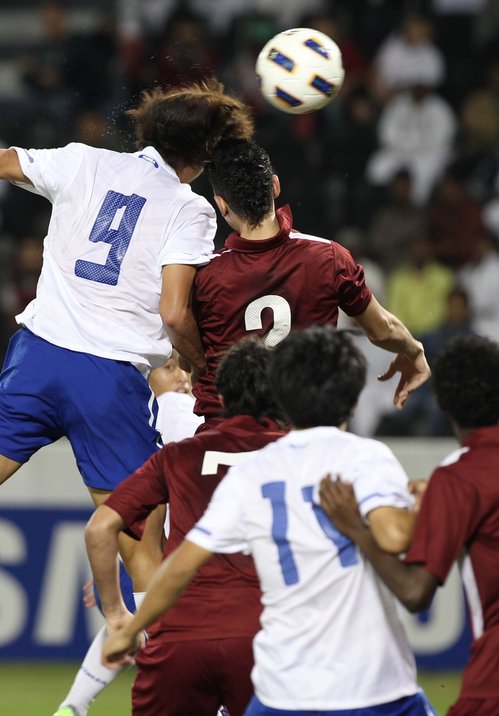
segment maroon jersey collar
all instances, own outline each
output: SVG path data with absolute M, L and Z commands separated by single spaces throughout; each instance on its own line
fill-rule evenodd
M 236 232 L 230 234 L 225 243 L 225 248 L 246 253 L 254 253 L 267 251 L 276 247 L 281 244 L 287 239 L 292 228 L 292 216 L 290 207 L 287 205 L 277 210 L 276 214 L 280 227 L 280 231 L 274 236 L 268 239 L 260 240 L 251 240 L 243 238 Z
M 494 425 L 477 429 L 470 433 L 463 442 L 463 447 L 473 448 L 488 444 L 499 444 L 499 426 Z

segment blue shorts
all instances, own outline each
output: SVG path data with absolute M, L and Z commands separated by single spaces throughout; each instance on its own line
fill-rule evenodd
M 111 491 L 146 461 L 158 448 L 159 434 L 155 427 L 158 406 L 146 379 L 130 363 L 103 358 L 58 347 L 22 328 L 11 339 L 0 380 L 0 454 L 17 462 L 24 463 L 41 448 L 65 436 L 69 439 L 83 480 L 88 487 Z
M 346 710 L 312 711 L 281 710 L 265 706 L 254 695 L 244 715 L 245 716 L 316 716 L 321 713 L 324 716 L 438 716 L 426 698 L 425 693 L 421 691 L 412 696 L 405 697 L 389 703 L 363 708 Z

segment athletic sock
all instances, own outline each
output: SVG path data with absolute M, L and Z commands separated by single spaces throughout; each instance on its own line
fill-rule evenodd
M 106 626 L 104 625 L 98 633 L 91 645 L 77 674 L 73 684 L 66 698 L 58 708 L 72 706 L 77 712 L 77 716 L 86 716 L 89 706 L 102 691 L 123 672 L 130 667 L 122 666 L 116 669 L 109 669 L 101 664 L 103 644 L 106 638 Z
M 133 595 L 136 609 L 140 609 L 139 608 L 145 596 L 146 592 L 134 592 Z

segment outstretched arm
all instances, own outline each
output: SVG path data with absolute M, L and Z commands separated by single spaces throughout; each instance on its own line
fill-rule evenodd
M 159 568 L 153 578 L 143 601 L 136 613 L 126 626 L 106 640 L 103 649 L 103 664 L 109 668 L 116 668 L 126 662 L 127 657 L 139 649 L 139 636 L 141 632 L 153 623 L 166 611 L 174 605 L 202 565 L 211 557 L 213 553 L 185 540 Z
M 23 174 L 17 153 L 15 150 L 7 149 L 0 149 L 0 179 L 6 180 L 12 182 L 17 182 L 31 184 L 32 182 Z
M 182 358 L 188 362 L 197 375 L 203 375 L 206 371 L 206 358 L 197 326 L 192 312 L 191 303 L 192 286 L 196 275 L 196 266 L 177 264 L 163 266 L 162 279 L 162 289 L 160 305 L 160 314 L 171 342 Z
M 328 475 L 321 483 L 320 494 L 322 507 L 336 527 L 360 547 L 381 578 L 403 605 L 411 612 L 420 612 L 428 606 L 439 584 L 438 579 L 428 571 L 416 564 L 406 565 L 397 557 L 381 550 L 376 543 L 369 529 L 364 524 L 360 515 L 352 484 L 332 480 Z
M 429 379 L 431 372 L 425 357 L 423 345 L 413 337 L 409 331 L 399 319 L 381 306 L 373 296 L 365 312 L 354 318 L 356 322 L 373 344 L 387 351 L 398 354 L 389 367 L 386 373 L 378 378 L 383 382 L 393 377 L 398 371 L 402 374 L 394 396 L 394 403 L 399 410 L 406 404 L 409 395 Z

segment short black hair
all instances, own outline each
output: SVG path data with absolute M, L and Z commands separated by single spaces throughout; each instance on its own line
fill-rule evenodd
M 238 216 L 246 221 L 252 227 L 259 226 L 272 209 L 274 196 L 273 185 L 273 172 L 269 156 L 259 145 L 246 139 L 227 139 L 221 141 L 211 155 L 209 162 L 205 166 L 205 172 L 216 195 L 224 199 L 232 211 Z
M 228 418 L 240 415 L 249 415 L 260 421 L 265 418 L 269 418 L 278 422 L 283 422 L 283 414 L 275 399 L 270 387 L 269 373 L 270 351 L 260 337 L 251 336 L 241 340 L 228 349 L 221 360 L 217 370 L 215 383 L 218 393 L 223 397 L 225 405 L 222 417 Z
M 348 419 L 364 386 L 366 377 L 366 360 L 347 332 L 337 331 L 331 326 L 314 326 L 304 331 L 293 332 L 279 344 L 275 348 L 270 361 L 271 384 L 279 403 L 294 426 L 298 428 L 306 428 L 318 426 L 339 426 Z
M 432 370 L 437 401 L 441 409 L 445 412 L 462 428 L 476 428 L 496 425 L 499 421 L 499 345 L 489 339 L 473 335 L 469 335 L 456 338 L 447 344 L 434 363 Z

